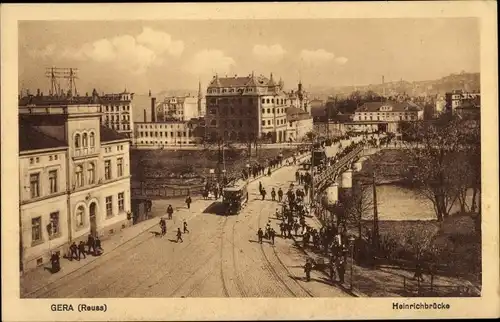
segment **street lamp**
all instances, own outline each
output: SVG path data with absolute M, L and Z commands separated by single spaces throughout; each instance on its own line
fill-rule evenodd
M 351 250 L 351 257 L 350 274 L 350 289 L 352 292 L 353 286 L 353 264 L 354 244 L 355 238 L 352 236 L 354 235 L 350 235 L 348 239 Z

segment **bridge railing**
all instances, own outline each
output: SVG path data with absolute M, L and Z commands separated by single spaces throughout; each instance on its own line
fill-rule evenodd
M 324 172 L 315 177 L 315 187 L 316 191 L 322 188 L 328 178 L 335 178 L 337 172 L 341 169 L 347 164 L 352 161 L 353 158 L 357 157 L 360 152 L 363 151 L 364 147 L 363 145 L 360 145 L 343 157 L 338 161 L 331 167 L 327 168 Z

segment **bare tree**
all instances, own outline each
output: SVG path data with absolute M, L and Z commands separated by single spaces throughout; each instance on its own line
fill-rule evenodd
M 463 171 L 460 163 L 455 161 L 462 146 L 460 128 L 460 124 L 455 120 L 446 118 L 433 122 L 415 122 L 410 125 L 410 130 L 412 134 L 417 136 L 417 144 L 413 143 L 407 144 L 406 149 L 408 153 L 410 163 L 405 175 L 409 181 L 413 183 L 418 192 L 432 202 L 436 213 L 437 220 L 441 221 L 448 216 L 452 206 L 458 197 L 457 180 L 457 173 Z
M 365 218 L 373 211 L 373 198 L 370 197 L 372 185 L 364 184 L 362 182 L 356 181 L 352 188 L 352 193 L 350 197 L 344 203 L 343 207 L 345 212 L 345 216 L 344 220 L 346 223 L 348 225 L 356 227 L 358 232 L 358 238 L 361 239 L 362 235 L 362 223 Z

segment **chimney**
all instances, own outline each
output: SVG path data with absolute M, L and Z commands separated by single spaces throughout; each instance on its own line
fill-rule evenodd
M 143 113 L 144 122 L 147 122 L 146 117 L 146 108 L 145 110 L 144 108 Z
M 157 98 L 153 97 L 151 99 L 151 122 L 156 122 L 156 107 L 155 109 L 156 103 L 156 99 Z

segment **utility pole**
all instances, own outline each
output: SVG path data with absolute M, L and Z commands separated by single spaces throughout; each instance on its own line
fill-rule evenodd
M 378 239 L 379 235 L 378 216 L 377 200 L 376 189 L 376 183 L 375 172 L 373 172 L 372 182 L 373 192 L 373 216 L 374 214 L 373 223 L 372 243 L 374 254 L 373 253 L 375 259 L 376 250 L 377 251 L 378 249 Z

